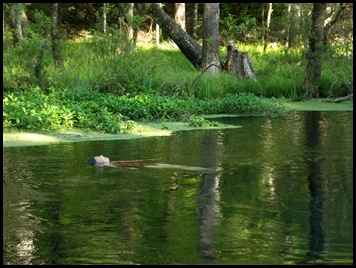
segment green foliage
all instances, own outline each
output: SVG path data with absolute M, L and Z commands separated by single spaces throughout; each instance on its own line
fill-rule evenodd
M 241 43 L 235 44 L 239 51 L 247 51 L 252 58 L 254 71 L 257 76 L 257 81 L 241 79 L 227 73 L 223 73 L 217 76 L 210 76 L 205 74 L 193 85 L 193 81 L 200 75 L 175 45 L 168 42 L 157 46 L 153 44 L 139 45 L 134 49 L 128 45 L 125 37 L 117 31 L 111 36 L 106 36 L 96 32 L 94 36 L 79 42 L 62 42 L 62 52 L 65 64 L 60 68 L 54 68 L 50 45 L 47 39 L 38 34 L 25 40 L 22 47 L 5 46 L 3 52 L 4 59 L 3 82 L 4 90 L 27 89 L 37 86 L 60 89 L 70 88 L 80 90 L 88 89 L 97 90 L 104 93 L 112 93 L 120 95 L 143 93 L 156 93 L 169 96 L 177 95 L 183 97 L 196 97 L 200 99 L 211 99 L 223 97 L 227 94 L 234 94 L 249 92 L 259 96 L 294 98 L 303 93 L 303 86 L 305 71 L 305 61 L 302 49 L 291 49 L 287 50 L 282 46 L 275 49 L 268 49 L 264 54 L 262 45 L 248 45 Z M 339 66 L 337 72 L 339 78 L 343 74 L 344 78 L 338 80 L 349 84 L 352 74 L 352 63 L 343 56 L 329 58 L 330 63 L 326 63 L 323 67 L 324 72 L 334 72 L 335 66 Z M 47 44 L 42 62 L 42 83 L 36 78 L 34 68 L 38 61 L 38 57 L 44 44 Z M 331 87 L 338 92 L 338 82 L 331 81 L 328 76 L 323 76 L 320 91 L 325 92 L 329 91 Z M 226 54 L 226 48 L 221 48 L 221 55 Z
M 38 37 L 45 38 L 50 38 L 51 28 L 51 21 L 50 17 L 45 15 L 44 12 L 35 10 L 33 17 L 33 22 L 28 24 L 28 26 L 24 28 L 24 33 L 27 39 L 28 38 L 40 38 Z
M 70 128 L 74 125 L 73 115 L 67 107 L 50 96 L 46 95 L 38 88 L 23 93 L 19 91 L 10 93 L 5 93 L 3 99 L 3 127 L 8 128 L 42 129 L 49 129 Z
M 57 91 L 52 88 L 47 95 L 39 87 L 25 91 L 5 92 L 3 99 L 3 127 L 6 128 L 38 130 L 65 129 L 74 127 L 95 129 L 105 133 L 128 133 L 136 129 L 137 125 L 133 120 L 166 121 L 173 121 L 180 120 L 187 113 L 195 115 L 189 119 L 192 126 L 204 126 L 208 124 L 198 115 L 206 114 L 229 113 L 266 113 L 270 114 L 282 112 L 284 107 L 275 100 L 268 100 L 257 97 L 252 94 L 241 94 L 229 96 L 215 100 L 203 100 L 192 97 L 188 99 L 183 99 L 177 96 L 173 97 L 148 94 L 118 96 L 110 93 L 106 94 L 87 90 L 74 91 L 66 90 Z M 215 122 L 209 122 L 209 126 L 214 126 Z
M 48 77 L 48 66 L 54 63 L 53 62 L 49 38 L 50 34 L 51 24 L 50 19 L 41 12 L 35 12 L 34 17 L 34 22 L 29 24 L 28 26 L 24 28 L 24 34 L 25 38 L 21 41 L 21 46 L 10 46 L 4 47 L 3 54 L 4 55 L 3 62 L 4 69 L 3 74 L 4 79 L 3 86 L 5 90 L 27 89 L 36 86 L 42 86 L 35 73 L 35 66 L 39 64 L 39 56 L 43 50 L 44 55 L 40 63 L 42 66 L 41 73 L 42 77 Z M 44 84 L 48 86 L 47 82 L 44 80 Z
M 109 133 L 129 132 L 136 128 L 135 120 L 166 121 L 180 120 L 187 114 L 195 115 L 190 120 L 192 125 L 204 124 L 200 116 L 204 114 L 232 113 L 251 114 L 278 113 L 284 110 L 281 103 L 273 98 L 297 98 L 304 95 L 303 88 L 306 64 L 304 48 L 288 49 L 281 45 L 274 49 L 268 48 L 264 54 L 262 44 L 246 44 L 247 39 L 254 35 L 259 23 L 248 11 L 242 16 L 228 14 L 221 19 L 221 34 L 225 41 L 233 40 L 237 41 L 235 45 L 240 52 L 247 51 L 253 60 L 253 68 L 258 80 L 242 79 L 225 72 L 214 76 L 204 74 L 196 81 L 201 72 L 195 69 L 179 49 L 170 42 L 164 42 L 157 46 L 151 43 L 134 46 L 127 39 L 124 20 L 117 26 L 118 11 L 122 16 L 125 12 L 122 6 L 115 4 L 107 4 L 107 20 L 112 22 L 107 28 L 108 35 L 102 35 L 99 23 L 97 29 L 91 28 L 89 37 L 81 40 L 75 39 L 62 42 L 63 67 L 54 68 L 50 39 L 50 17 L 42 12 L 34 10 L 29 24 L 25 29 L 25 38 L 20 46 L 12 46 L 10 31 L 4 33 L 3 64 L 3 126 L 7 128 L 54 129 L 77 127 L 90 128 Z M 339 96 L 344 95 L 351 89 L 347 86 L 352 81 L 353 71 L 350 42 L 336 44 L 329 44 L 328 53 L 324 60 L 321 81 L 318 89 L 320 97 Z M 35 68 L 38 64 L 40 52 L 44 53 L 41 62 L 41 80 L 36 75 Z M 85 19 L 85 5 L 80 4 L 81 18 Z M 100 9 L 96 14 L 99 22 L 102 16 Z M 227 55 L 225 46 L 219 55 Z M 137 21 L 136 27 L 143 21 Z
M 218 127 L 220 123 L 213 121 L 206 120 L 202 115 L 196 116 L 193 115 L 189 117 L 189 125 L 195 127 Z
M 239 37 L 239 41 L 246 42 L 249 40 L 248 36 L 255 34 L 257 30 L 256 23 L 256 18 L 243 14 L 237 19 L 231 14 L 229 14 L 225 17 L 220 19 L 220 33 L 223 39 L 227 44 L 230 40 L 236 42 Z

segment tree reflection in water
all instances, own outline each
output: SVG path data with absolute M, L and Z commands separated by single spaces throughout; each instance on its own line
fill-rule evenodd
M 199 248 L 202 258 L 212 260 L 217 258 L 217 251 L 214 245 L 214 228 L 216 225 L 220 211 L 219 202 L 220 198 L 219 185 L 219 174 L 216 170 L 216 172 L 203 173 L 198 205 L 199 213 L 199 225 L 200 235 Z M 219 132 L 213 131 L 208 132 L 203 141 L 202 146 L 203 151 L 202 154 L 209 157 L 204 157 L 204 166 L 217 170 L 218 165 L 217 148 L 218 144 L 217 137 Z

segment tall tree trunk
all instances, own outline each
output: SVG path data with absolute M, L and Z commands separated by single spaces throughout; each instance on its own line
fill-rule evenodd
M 187 58 L 193 65 L 196 69 L 200 69 L 202 65 L 202 49 L 200 45 L 189 35 L 167 14 L 164 11 L 157 3 L 151 3 L 147 5 L 147 12 L 162 29 L 175 43 L 180 49 Z
M 155 37 L 156 41 L 156 45 L 159 45 L 160 41 L 160 28 L 158 24 L 156 22 L 156 39 Z
M 4 5 L 5 5 L 3 2 L 3 40 L 4 42 L 4 38 L 5 26 L 5 16 Z
M 175 3 L 175 19 L 176 23 L 180 25 L 180 27 L 184 30 L 186 29 L 185 24 L 185 3 Z
M 24 38 L 23 31 L 24 26 L 27 24 L 27 18 L 26 14 L 22 9 L 22 3 L 12 3 L 10 7 L 10 21 L 11 29 L 13 37 L 13 45 L 20 44 L 23 38 Z
M 160 28 L 159 24 L 156 23 L 156 29 L 155 33 L 156 35 L 155 42 L 156 40 L 156 45 L 159 45 L 160 41 Z M 158 2 L 157 4 L 159 4 Z
M 18 36 L 20 43 L 23 38 L 23 34 L 21 22 L 21 3 L 17 3 L 16 6 L 16 24 L 18 35 Z
M 308 37 L 310 36 L 309 31 L 310 33 L 310 22 L 309 24 L 310 18 L 309 8 L 310 4 L 312 7 L 313 3 L 300 3 L 295 5 L 298 7 L 299 17 L 299 24 L 300 40 L 303 46 L 303 58 L 306 59 L 306 55 L 308 50 Z
M 221 67 L 219 56 L 219 36 L 220 38 L 219 31 L 219 3 L 204 3 L 203 28 L 203 38 L 202 65 L 203 69 L 207 69 L 207 73 L 214 74 L 220 73 Z
M 103 32 L 105 36 L 107 32 L 107 26 L 106 28 L 107 24 L 106 11 L 106 3 L 103 3 Z
M 186 30 L 188 34 L 196 40 L 197 38 L 197 27 L 198 7 L 198 3 L 186 3 Z
M 287 36 L 286 45 L 287 49 L 295 47 L 296 43 L 296 35 L 298 32 L 298 19 L 299 21 L 297 14 L 296 14 L 298 10 L 298 5 L 294 3 L 289 3 L 288 6 L 288 21 Z
M 52 47 L 52 51 L 54 60 L 54 64 L 56 68 L 62 65 L 62 57 L 60 45 L 59 31 L 58 26 L 58 3 L 52 3 L 51 6 L 52 16 L 51 35 Z
M 265 52 L 267 47 L 269 35 L 269 28 L 271 19 L 271 15 L 273 10 L 272 7 L 272 3 L 269 3 L 268 6 L 269 6 L 268 11 L 266 23 L 266 29 L 264 31 L 264 47 L 263 51 Z
M 127 35 L 128 41 L 134 45 L 135 45 L 134 34 L 134 19 L 133 21 L 134 15 L 134 3 L 128 3 L 128 7 L 126 15 L 128 24 L 127 31 Z
M 324 49 L 323 41 L 324 33 L 324 16 L 326 9 L 326 3 L 313 3 L 312 19 L 311 32 L 309 39 L 309 50 L 307 54 L 307 58 L 306 75 L 304 85 L 305 92 L 304 94 L 304 98 L 318 97 L 318 88 L 320 81 L 321 77 L 322 61 L 322 57 Z

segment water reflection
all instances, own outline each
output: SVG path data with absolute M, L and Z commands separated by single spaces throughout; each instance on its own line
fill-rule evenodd
M 306 153 L 305 158 L 308 159 L 308 180 L 310 195 L 310 249 L 307 256 L 313 260 L 324 259 L 323 253 L 325 248 L 325 236 L 322 224 L 323 224 L 323 216 L 325 196 L 324 195 L 323 184 L 325 180 L 322 175 L 321 168 L 323 160 L 320 156 L 319 149 L 321 142 L 320 140 L 322 135 L 320 127 L 321 117 L 320 113 L 316 112 L 306 112 L 305 115 L 306 141 L 306 145 L 309 149 Z
M 199 130 L 174 133 L 171 137 L 160 137 L 123 141 L 102 141 L 44 146 L 3 148 L 3 202 L 4 214 L 3 221 L 3 264 L 292 264 L 303 263 L 352 264 L 353 220 L 352 113 L 318 113 L 298 112 L 275 118 L 257 117 L 227 119 L 226 123 L 237 124 L 243 128 L 216 130 Z M 96 168 L 85 163 L 88 158 L 102 153 L 115 160 L 138 160 L 168 164 L 171 168 L 154 169 L 142 168 Z M 209 168 L 217 172 L 175 168 L 189 166 Z
M 199 224 L 200 234 L 199 249 L 203 258 L 212 260 L 217 258 L 217 250 L 214 245 L 214 235 L 219 216 L 220 210 L 219 203 L 220 199 L 219 184 L 219 172 L 211 172 L 209 173 L 204 173 L 202 177 L 201 188 L 199 195 L 198 207 L 199 213 Z M 202 152 L 204 165 L 217 170 L 218 166 L 218 139 L 217 137 L 219 133 L 216 131 L 209 131 L 202 141 Z

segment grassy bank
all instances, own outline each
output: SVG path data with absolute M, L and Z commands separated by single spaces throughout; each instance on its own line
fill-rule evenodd
M 98 134 L 131 134 L 140 131 L 140 122 L 162 125 L 181 121 L 188 127 L 214 127 L 218 126 L 215 122 L 206 120 L 204 116 L 215 114 L 247 115 L 251 114 L 268 115 L 278 115 L 289 109 L 296 109 L 301 103 L 285 103 L 284 98 L 297 98 L 303 94 L 303 82 L 306 65 L 302 48 L 286 50 L 282 45 L 264 52 L 261 45 L 235 44 L 239 51 L 247 51 L 252 58 L 257 80 L 247 80 L 225 73 L 215 76 L 204 75 L 200 77 L 201 71 L 195 69 L 176 46 L 169 42 L 158 44 L 139 44 L 134 48 L 119 36 L 109 36 L 95 35 L 88 38 L 62 41 L 63 65 L 58 68 L 54 67 L 49 40 L 34 32 L 19 46 L 13 46 L 4 35 L 3 60 L 3 126 L 5 130 L 36 131 L 68 131 L 74 129 L 86 132 L 93 131 Z M 353 71 L 351 60 L 340 52 L 330 50 L 330 55 L 325 55 L 319 93 L 323 97 L 341 95 L 348 89 L 344 87 L 351 79 Z M 326 103 L 310 101 L 307 109 L 320 110 Z M 222 61 L 226 54 L 226 48 L 222 46 L 220 54 Z M 328 105 L 343 107 L 347 106 L 342 103 Z
M 247 44 L 239 43 L 235 44 L 239 51 L 247 51 L 252 58 L 254 71 L 257 77 L 256 81 L 242 79 L 225 72 L 217 76 L 202 75 L 194 84 L 195 79 L 201 74 L 201 70 L 196 70 L 174 43 L 164 42 L 158 45 L 151 43 L 140 43 L 134 48 L 126 43 L 120 36 L 102 36 L 98 34 L 88 38 L 63 41 L 61 45 L 63 58 L 63 67 L 54 68 L 50 41 L 37 35 L 31 38 L 26 39 L 21 46 L 13 47 L 5 36 L 3 52 L 3 87 L 5 91 L 21 89 L 30 90 L 38 86 L 45 91 L 49 89 L 78 91 L 87 90 L 124 95 L 128 94 L 153 93 L 167 96 L 194 97 L 200 99 L 210 99 L 222 97 L 232 94 L 247 93 L 269 98 L 296 98 L 304 95 L 303 86 L 306 64 L 304 48 L 287 49 L 282 45 L 263 51 L 263 46 L 259 44 Z M 338 96 L 346 95 L 347 85 L 352 79 L 353 71 L 352 58 L 346 56 L 335 47 L 331 45 L 324 58 L 320 84 L 318 89 L 319 97 Z M 224 62 L 226 55 L 226 46 L 220 46 L 220 59 Z M 43 58 L 39 57 L 43 52 Z

